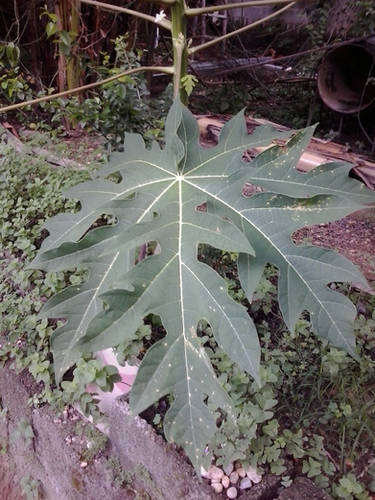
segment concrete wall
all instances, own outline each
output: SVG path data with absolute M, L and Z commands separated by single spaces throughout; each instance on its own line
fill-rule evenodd
M 199 482 L 192 468 L 173 446 L 165 443 L 146 422 L 139 418 L 131 419 L 126 402 L 116 402 L 109 413 L 109 443 L 105 450 L 100 450 L 97 455 L 88 460 L 84 460 L 87 443 L 82 435 L 77 434 L 77 423 L 81 419 L 75 412 L 69 412 L 65 417 L 56 415 L 47 405 L 36 409 L 27 406 L 30 396 L 38 391 L 38 387 L 26 373 L 19 375 L 9 368 L 0 368 L 0 391 L 2 412 L 0 418 L 0 499 L 19 500 L 24 497 L 21 493 L 22 488 L 33 480 L 39 481 L 40 486 L 37 498 L 52 500 L 123 500 L 168 499 L 210 500 L 213 495 L 208 485 Z M 19 434 L 19 423 L 22 419 L 31 425 L 35 437 L 28 442 L 25 436 Z

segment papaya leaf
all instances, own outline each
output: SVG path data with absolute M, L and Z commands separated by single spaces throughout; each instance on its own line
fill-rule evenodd
M 247 133 L 242 113 L 236 115 L 222 130 L 218 145 L 207 150 L 199 145 L 199 132 L 194 116 L 176 100 L 167 116 L 164 149 L 155 144 L 148 150 L 139 134 L 126 134 L 123 153 L 114 154 L 110 162 L 101 169 L 97 179 L 72 188 L 66 195 L 80 201 L 81 209 L 77 213 L 58 215 L 45 225 L 50 234 L 31 266 L 49 270 L 60 270 L 79 267 L 88 269 L 88 280 L 81 285 L 70 287 L 49 301 L 42 312 L 43 316 L 65 318 L 66 323 L 53 334 L 52 345 L 57 379 L 61 380 L 64 371 L 76 362 L 78 351 L 91 352 L 115 346 L 131 338 L 145 316 L 152 313 L 160 316 L 166 335 L 151 346 L 144 356 L 131 392 L 130 403 L 133 414 L 141 412 L 165 395 L 172 395 L 171 404 L 164 420 L 165 438 L 182 446 L 196 468 L 202 463 L 205 447 L 217 429 L 215 409 L 220 408 L 232 418 L 234 414 L 230 399 L 218 381 L 197 331 L 198 322 L 203 319 L 209 323 L 216 341 L 232 360 L 259 382 L 260 347 L 256 329 L 245 308 L 228 296 L 226 282 L 209 266 L 198 260 L 198 244 L 205 244 L 239 254 L 238 267 L 241 283 L 250 301 L 266 264 L 270 262 L 278 267 L 280 307 L 287 325 L 292 331 L 301 313 L 308 310 L 316 334 L 356 356 L 352 324 L 356 310 L 348 300 L 328 287 L 332 281 L 366 282 L 363 276 L 349 261 L 332 251 L 315 247 L 301 247 L 293 244 L 291 234 L 302 226 L 335 220 L 375 201 L 373 194 L 348 176 L 350 165 L 342 163 L 324 165 L 308 174 L 299 173 L 295 167 L 312 133 L 312 128 L 296 133 L 286 146 L 274 146 L 264 151 L 250 164 L 241 160 L 245 149 L 268 145 L 284 135 L 267 126 L 259 127 L 251 136 Z M 161 251 L 134 265 L 134 248 L 149 241 L 158 241 Z M 267 191 L 248 197 L 242 195 L 244 182 L 257 184 Z M 110 214 L 115 222 L 111 225 L 97 228 L 91 226 L 103 214 Z M 111 181 L 115 173 L 119 182 Z

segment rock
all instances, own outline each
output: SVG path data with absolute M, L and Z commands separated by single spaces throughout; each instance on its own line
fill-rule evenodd
M 232 484 L 236 484 L 238 482 L 239 478 L 239 476 L 237 472 L 235 471 L 230 474 L 230 481 Z
M 234 487 L 230 487 L 227 491 L 227 497 L 231 499 L 235 499 L 237 496 L 237 489 Z
M 215 492 L 219 494 L 220 493 L 223 491 L 223 485 L 220 483 L 215 482 L 211 484 L 212 487 Z
M 230 464 L 224 467 L 223 468 L 224 471 L 227 476 L 228 476 L 232 473 L 234 468 L 233 463 L 230 463 Z
M 214 481 L 220 481 L 224 474 L 223 470 L 219 468 L 216 466 L 210 466 L 210 467 L 207 472 L 207 478 L 208 478 Z
M 252 484 L 251 480 L 247 477 L 243 477 L 240 482 L 240 486 L 239 486 L 241 490 L 243 490 L 251 488 Z
M 246 472 L 247 476 L 253 483 L 257 484 L 261 481 L 262 477 L 257 471 L 255 468 L 251 467 L 249 467 Z
M 221 482 L 224 488 L 228 488 L 230 484 L 230 480 L 228 476 L 224 475 L 221 481 Z
M 246 476 L 246 472 L 244 468 L 242 467 L 241 467 L 237 469 L 237 474 L 238 472 L 239 477 L 244 478 Z
M 251 488 L 246 490 L 241 490 L 241 500 L 249 500 L 272 499 L 276 499 L 278 495 L 277 495 L 280 484 L 280 477 L 273 474 L 265 474 L 262 480 L 259 484 L 253 484 Z

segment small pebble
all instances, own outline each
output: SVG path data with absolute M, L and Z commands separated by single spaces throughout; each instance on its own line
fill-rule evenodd
M 234 487 L 230 487 L 227 491 L 227 497 L 231 499 L 235 499 L 237 496 L 237 489 Z
M 232 473 L 234 468 L 233 463 L 230 463 L 230 464 L 224 467 L 223 469 L 226 475 L 228 476 Z
M 251 467 L 249 467 L 247 471 L 246 470 L 247 476 L 253 483 L 257 484 L 261 481 L 262 477 L 257 471 L 255 468 Z
M 241 490 L 243 490 L 251 488 L 252 484 L 251 480 L 247 477 L 244 477 L 240 482 L 240 486 L 239 486 Z
M 228 488 L 230 484 L 230 480 L 228 476 L 224 475 L 221 481 L 221 482 L 224 488 Z
M 241 467 L 237 469 L 237 474 L 238 472 L 239 477 L 244 478 L 246 476 L 246 472 L 244 468 L 242 467 Z
M 236 484 L 238 482 L 239 478 L 239 476 L 237 472 L 235 471 L 230 474 L 230 481 L 232 484 Z
M 223 485 L 221 483 L 213 482 L 215 483 L 211 483 L 213 484 L 211 485 L 214 491 L 219 494 L 220 493 L 223 491 Z
M 208 478 L 213 480 L 220 481 L 224 474 L 223 470 L 219 468 L 216 466 L 210 466 L 209 470 L 208 468 L 207 476 Z
M 86 461 L 82 461 L 80 464 L 81 469 L 82 468 L 86 468 L 88 464 Z

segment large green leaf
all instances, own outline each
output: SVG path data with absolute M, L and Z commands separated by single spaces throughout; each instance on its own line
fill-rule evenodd
M 68 195 L 81 201 L 81 209 L 78 213 L 60 215 L 46 223 L 50 234 L 32 265 L 47 270 L 60 270 L 79 266 L 89 269 L 89 278 L 83 285 L 66 289 L 47 304 L 43 312 L 46 317 L 63 317 L 67 322 L 53 335 L 52 346 L 58 380 L 76 360 L 78 351 L 96 351 L 119 344 L 132 336 L 144 317 L 151 313 L 160 315 L 166 333 L 165 337 L 154 343 L 144 356 L 132 389 L 130 402 L 133 413 L 139 413 L 167 394 L 172 395 L 172 402 L 163 422 L 166 438 L 182 446 L 196 467 L 201 463 L 204 448 L 216 429 L 214 409 L 219 408 L 232 415 L 230 400 L 218 381 L 197 332 L 198 322 L 203 318 L 209 323 L 218 345 L 243 369 L 259 380 L 260 347 L 255 327 L 245 308 L 229 297 L 225 281 L 210 267 L 197 259 L 198 245 L 202 243 L 239 254 L 238 267 L 242 285 L 250 300 L 267 262 L 277 265 L 280 274 L 279 295 L 281 310 L 289 328 L 293 329 L 300 314 L 305 310 L 310 312 L 315 333 L 355 355 L 355 344 L 351 326 L 356 311 L 349 301 L 328 287 L 332 281 L 366 282 L 359 271 L 347 260 L 331 251 L 312 247 L 296 247 L 291 240 L 292 232 L 304 225 L 335 220 L 375 200 L 371 193 L 349 177 L 347 164 L 327 164 L 308 174 L 297 173 L 295 166 L 311 134 L 312 130 L 300 131 L 283 147 L 275 146 L 266 150 L 250 163 L 244 163 L 241 158 L 246 149 L 268 144 L 282 135 L 270 127 L 259 127 L 252 136 L 247 134 L 242 114 L 237 115 L 223 128 L 218 145 L 208 150 L 198 145 L 198 126 L 191 113 L 176 101 L 169 112 L 166 124 L 166 145 L 164 149 L 155 144 L 147 150 L 140 136 L 132 134 L 126 136 L 124 153 L 116 153 L 94 181 L 81 184 L 70 190 Z M 131 256 L 137 245 L 157 240 L 162 250 L 135 265 Z M 244 182 L 254 182 L 268 191 L 247 198 L 241 194 Z M 110 226 L 90 229 L 94 221 L 103 214 L 110 214 L 116 221 Z M 115 173 L 119 182 L 108 180 Z M 207 209 L 196 209 L 204 204 Z

